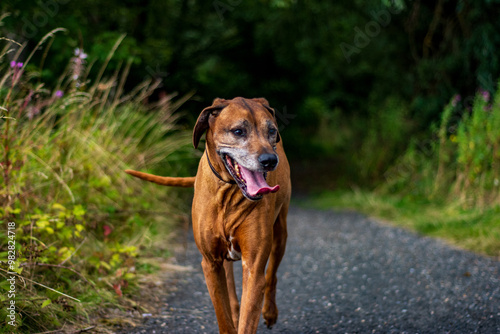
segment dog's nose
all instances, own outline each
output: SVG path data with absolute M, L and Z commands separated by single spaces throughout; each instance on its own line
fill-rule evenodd
M 277 166 L 278 162 L 278 158 L 276 154 L 272 154 L 264 153 L 266 154 L 261 154 L 258 158 L 258 160 L 262 167 L 267 170 L 272 170 Z

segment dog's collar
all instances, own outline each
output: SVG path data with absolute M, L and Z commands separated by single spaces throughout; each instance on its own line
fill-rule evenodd
M 234 180 L 228 181 L 224 180 L 221 176 L 215 169 L 212 164 L 210 160 L 207 151 L 205 155 L 206 155 L 207 161 L 212 171 L 217 178 L 222 181 L 229 184 L 236 184 L 236 181 Z

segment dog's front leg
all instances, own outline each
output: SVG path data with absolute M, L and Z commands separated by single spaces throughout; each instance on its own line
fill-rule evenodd
M 236 330 L 232 319 L 230 303 L 224 268 L 223 265 L 223 260 L 213 262 L 208 260 L 204 257 L 202 261 L 202 266 L 207 286 L 215 311 L 218 323 L 220 333 L 226 333 L 235 334 Z
M 242 267 L 243 271 L 242 284 L 242 296 L 238 332 L 239 334 L 246 333 L 256 333 L 260 318 L 265 286 L 265 269 L 269 254 L 271 241 L 267 240 L 271 234 L 267 237 L 258 238 L 259 242 L 252 245 L 250 251 L 244 253 L 244 245 L 242 245 Z
M 287 236 L 287 231 L 286 220 L 288 208 L 286 205 L 280 213 L 278 218 L 274 225 L 273 232 L 273 244 L 267 267 L 266 278 L 265 298 L 262 313 L 267 326 L 270 328 L 276 323 L 278 316 L 278 309 L 276 303 L 276 296 L 277 274 L 278 267 L 284 255 L 286 246 Z
M 233 267 L 233 261 L 224 261 L 224 266 L 226 277 L 228 291 L 232 315 L 233 323 L 236 329 L 238 327 L 239 315 L 240 314 L 239 310 L 240 308 L 235 285 Z

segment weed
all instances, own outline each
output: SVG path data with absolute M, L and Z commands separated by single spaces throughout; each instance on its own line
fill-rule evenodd
M 6 45 L 0 55 L 0 170 L 0 223 L 6 227 L 8 222 L 15 222 L 15 249 L 17 257 L 13 268 L 7 268 L 7 251 L 0 253 L 0 288 L 8 288 L 7 275 L 16 275 L 16 328 L 6 324 L 6 306 L 10 300 L 1 296 L 0 326 L 7 331 L 31 332 L 46 331 L 87 319 L 89 313 L 100 307 L 122 304 L 137 286 L 140 263 L 141 249 L 150 245 L 155 234 L 166 233 L 181 213 L 175 209 L 180 200 L 176 192 L 127 178 L 123 172 L 129 166 L 174 174 L 180 170 L 164 162 L 175 159 L 178 152 L 189 145 L 190 136 L 176 127 L 170 95 L 155 103 L 146 102 L 160 83 L 151 79 L 129 92 L 124 89 L 130 62 L 107 77 L 106 66 L 124 37 L 119 39 L 99 71 L 95 81 L 88 77 L 89 68 L 96 65 L 82 48 L 76 51 L 55 87 L 47 87 L 40 80 L 42 67 L 29 64 L 33 53 L 44 48 L 45 56 L 59 28 L 46 35 L 25 60 L 19 60 L 26 53 L 25 46 L 6 39 L 0 41 Z M 6 229 L 0 231 L 1 250 L 7 250 Z M 45 63 L 51 60 L 43 57 Z
M 425 141 L 412 140 L 407 150 L 385 174 L 386 180 L 372 193 L 360 191 L 348 192 L 327 192 L 313 198 L 310 204 L 324 208 L 332 206 L 357 209 L 370 215 L 390 220 L 424 234 L 440 237 L 462 247 L 493 256 L 500 256 L 500 223 L 498 214 L 500 206 L 500 130 L 500 87 L 492 100 L 487 92 L 479 91 L 470 110 L 459 107 L 460 97 L 455 96 L 444 109 L 441 119 L 431 138 Z M 374 136 L 370 148 L 366 153 L 379 151 L 374 145 L 384 143 L 384 136 Z M 401 137 L 386 136 L 388 143 L 399 142 Z M 382 128 L 388 130 L 395 124 L 393 122 Z
M 459 203 L 465 208 L 482 208 L 486 209 L 500 205 L 500 134 L 498 130 L 500 125 L 500 88 L 496 94 L 494 100 L 490 101 L 489 94 L 481 91 L 476 96 L 471 110 L 461 109 L 457 104 L 459 99 L 455 96 L 445 108 L 440 123 L 433 140 L 429 140 L 425 145 L 414 141 L 408 150 L 386 174 L 387 178 L 387 183 L 381 187 L 383 191 L 433 199 L 446 199 L 451 203 Z M 453 117 L 458 120 L 452 122 Z

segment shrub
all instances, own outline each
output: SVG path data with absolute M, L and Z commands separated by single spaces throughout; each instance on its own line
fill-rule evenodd
M 406 153 L 386 174 L 388 182 L 385 186 L 386 191 L 395 192 L 404 192 L 413 196 L 458 202 L 465 207 L 476 207 L 483 208 L 500 205 L 500 131 L 500 87 L 491 101 L 489 92 L 483 91 L 478 92 L 470 109 L 461 107 L 459 96 L 455 96 L 444 109 L 439 127 L 435 131 L 433 138 L 424 143 L 414 141 Z
M 318 98 L 312 98 L 307 100 L 304 106 L 305 113 L 310 114 L 310 124 L 304 123 L 311 128 L 309 135 L 309 140 L 315 151 L 310 148 L 302 155 L 320 156 L 322 160 L 335 161 L 336 172 L 328 177 L 332 178 L 339 174 L 346 179 L 339 183 L 356 184 L 371 187 L 380 183 L 384 173 L 405 150 L 408 146 L 408 138 L 414 128 L 409 118 L 409 108 L 407 103 L 399 98 L 389 97 L 382 102 L 367 103 L 364 117 L 349 113 L 339 108 L 329 111 L 327 106 Z M 298 141 L 302 140 L 301 136 L 296 136 Z M 315 118 L 320 121 L 314 123 Z
M 17 258 L 12 267 L 8 266 L 8 252 L 1 252 L 0 288 L 9 289 L 8 277 L 14 275 L 17 280 L 16 288 L 17 330 L 21 332 L 47 331 L 62 325 L 62 318 L 66 322 L 93 309 L 98 305 L 111 305 L 137 285 L 137 262 L 142 247 L 146 247 L 155 233 L 165 233 L 175 220 L 176 208 L 179 198 L 174 191 L 127 178 L 123 170 L 130 166 L 174 174 L 183 170 L 166 162 L 178 159 L 178 152 L 189 146 L 190 135 L 176 128 L 170 96 L 165 96 L 153 103 L 147 101 L 160 83 L 150 79 L 128 93 L 123 90 L 131 63 L 124 64 L 107 77 L 106 66 L 123 38 L 119 38 L 93 81 L 86 75 L 94 64 L 83 50 L 77 49 L 55 87 L 46 87 L 40 80 L 42 69 L 29 63 L 32 55 L 46 43 L 45 55 L 60 28 L 45 36 L 23 63 L 19 59 L 26 51 L 23 46 L 4 38 L 6 47 L 0 55 L 0 129 L 1 137 L 0 219 L 2 226 L 13 225 L 12 238 Z M 0 326 L 9 332 L 14 328 L 6 324 L 6 306 L 11 301 L 1 294 Z M 0 229 L 0 249 L 8 250 L 7 229 Z M 12 57 L 10 62 L 5 60 L 7 52 Z

